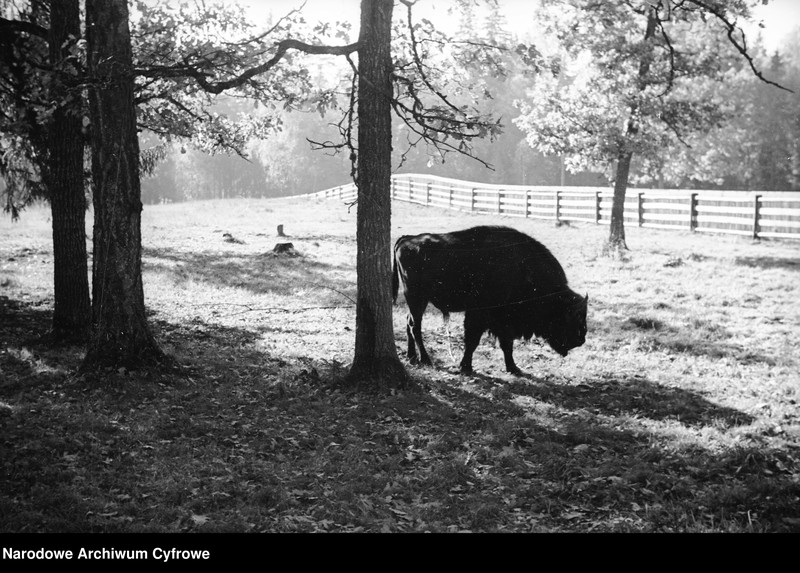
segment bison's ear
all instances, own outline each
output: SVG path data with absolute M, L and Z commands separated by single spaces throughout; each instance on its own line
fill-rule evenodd
M 586 293 L 584 301 L 587 306 L 588 306 L 588 291 L 587 294 Z

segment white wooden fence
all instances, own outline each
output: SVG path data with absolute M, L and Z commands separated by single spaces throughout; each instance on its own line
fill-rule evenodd
M 642 227 L 743 235 L 758 238 L 800 239 L 800 193 L 792 192 L 693 191 L 681 190 L 653 190 L 628 188 L 625 204 L 625 223 Z M 609 225 L 613 190 L 605 187 L 555 187 L 492 185 L 418 174 L 403 174 L 392 176 L 391 195 L 394 200 L 469 212 L 565 221 L 580 221 Z M 306 195 L 312 198 L 337 199 L 347 202 L 354 202 L 357 196 L 355 184 L 349 184 Z

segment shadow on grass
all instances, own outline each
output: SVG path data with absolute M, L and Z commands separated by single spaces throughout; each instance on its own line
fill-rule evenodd
M 11 299 L 5 296 L 0 296 L 0 325 L 5 336 L 12 339 L 15 331 L 20 330 L 24 332 L 26 336 L 30 337 L 32 333 L 46 331 L 50 326 L 49 322 L 52 317 L 52 311 L 30 303 L 26 303 Z
M 658 420 L 674 418 L 693 427 L 745 424 L 747 415 L 714 405 L 695 393 L 661 386 L 642 378 L 601 379 L 578 386 L 545 381 L 531 376 L 512 381 L 484 375 L 461 377 L 422 368 L 412 372 L 420 390 L 387 395 L 364 395 L 340 391 L 334 382 L 345 368 L 313 357 L 288 359 L 258 349 L 260 332 L 197 322 L 150 321 L 157 339 L 185 368 L 171 379 L 110 371 L 103 385 L 75 377 L 50 380 L 10 359 L 12 377 L 25 377 L 26 391 L 0 386 L 0 400 L 13 406 L 0 414 L 0 530 L 65 532 L 300 531 L 542 531 L 709 530 L 746 530 L 751 516 L 763 531 L 786 531 L 799 522 L 791 456 L 765 448 L 743 448 L 723 453 L 701 450 L 676 453 L 644 432 L 614 424 L 614 417 L 637 415 Z M 8 304 L 0 328 L 2 344 L 48 320 L 44 311 Z M 526 395 L 558 412 L 525 409 L 514 400 Z M 71 360 L 53 351 L 47 367 L 67 370 Z
M 772 269 L 776 268 L 796 271 L 800 271 L 800 258 L 796 257 L 792 258 L 786 257 L 736 257 L 735 264 L 737 265 L 765 269 Z
M 639 339 L 638 344 L 642 349 L 657 350 L 665 350 L 672 353 L 715 359 L 727 358 L 743 364 L 760 363 L 775 365 L 775 357 L 753 351 L 740 345 L 727 342 L 732 336 L 724 326 L 710 321 L 697 319 L 692 322 L 668 321 L 651 317 L 646 314 L 635 315 L 619 321 L 616 326 L 609 326 L 613 331 L 623 333 L 635 332 Z
M 643 377 L 635 376 L 629 378 L 603 379 L 577 385 L 569 385 L 540 381 L 519 381 L 508 385 L 508 389 L 516 394 L 529 396 L 571 410 L 585 409 L 593 414 L 607 416 L 638 416 L 656 420 L 674 420 L 684 425 L 695 428 L 710 426 L 727 428 L 749 424 L 755 421 L 753 417 L 736 409 L 720 406 L 709 401 L 697 393 L 652 382 Z
M 0 296 L 0 397 L 33 388 L 47 388 L 54 382 L 63 380 L 82 361 L 84 350 L 82 346 L 56 340 L 51 336 L 52 310 L 47 304 L 22 302 Z
M 196 280 L 210 283 L 218 287 L 242 288 L 257 294 L 272 293 L 288 295 L 300 291 L 318 287 L 345 294 L 353 300 L 355 296 L 355 283 L 345 277 L 354 273 L 354 269 L 347 266 L 338 266 L 315 260 L 308 256 L 278 256 L 270 252 L 258 254 L 244 254 L 197 252 L 188 253 L 164 249 L 147 248 L 144 252 L 145 269 L 169 273 L 175 280 Z
M 666 435 L 662 443 L 646 426 L 636 429 L 627 426 L 625 419 L 674 420 L 690 428 L 692 437 L 707 426 L 720 431 L 755 421 L 753 417 L 737 410 L 716 405 L 696 393 L 654 383 L 642 377 L 603 379 L 575 386 L 523 376 L 511 382 L 485 375 L 475 375 L 459 380 L 474 385 L 508 405 L 527 404 L 521 413 L 510 406 L 504 413 L 495 406 L 469 399 L 452 388 L 445 393 L 456 410 L 469 405 L 487 409 L 482 435 L 498 474 L 519 476 L 515 491 L 519 505 L 538 516 L 548 515 L 572 531 L 612 530 L 617 531 L 800 531 L 800 512 L 793 501 L 800 491 L 797 481 L 797 450 L 744 442 L 721 450 L 694 445 L 679 445 Z M 521 396 L 535 398 L 535 402 L 518 401 Z

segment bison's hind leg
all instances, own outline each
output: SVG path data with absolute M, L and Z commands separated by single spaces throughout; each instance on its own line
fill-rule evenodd
M 505 334 L 498 337 L 502 351 L 503 351 L 506 369 L 508 372 L 517 376 L 522 375 L 522 371 L 517 367 L 513 359 L 513 337 Z
M 485 330 L 485 326 L 478 313 L 468 311 L 465 312 L 464 329 L 464 354 L 460 366 L 461 373 L 470 375 L 473 371 L 472 364 L 472 357 L 479 344 L 482 335 Z
M 407 323 L 406 327 L 407 335 L 407 356 L 409 360 L 412 364 L 416 364 L 418 361 L 418 357 L 416 349 L 416 345 L 414 339 L 413 330 L 414 322 L 413 318 L 410 313 L 407 317 Z
M 407 329 L 408 351 L 407 356 L 412 364 L 432 365 L 432 362 L 425 348 L 422 337 L 421 327 L 422 317 L 427 306 L 427 301 L 420 301 L 410 300 L 406 299 L 410 310 L 407 320 Z M 419 350 L 419 355 L 417 355 L 417 347 Z

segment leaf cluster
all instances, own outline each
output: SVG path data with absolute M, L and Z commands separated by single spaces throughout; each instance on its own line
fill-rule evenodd
M 48 163 L 50 133 L 56 108 L 65 108 L 80 114 L 82 97 L 80 85 L 85 48 L 78 38 L 71 37 L 61 49 L 68 55 L 54 62 L 47 32 L 50 18 L 49 2 L 20 3 L 5 1 L 0 3 L 0 174 L 5 182 L 4 195 L 4 210 L 16 218 L 20 210 L 35 199 L 48 196 L 43 180 Z
M 294 109 L 310 99 L 322 109 L 333 102 L 329 93 L 317 94 L 302 54 L 281 52 L 280 41 L 290 36 L 302 42 L 310 41 L 313 32 L 298 11 L 292 11 L 264 30 L 258 30 L 239 5 L 219 2 L 169 4 L 138 2 L 132 30 L 137 81 L 140 127 L 164 137 L 190 140 L 199 148 L 210 152 L 229 151 L 241 153 L 250 139 L 264 136 L 280 128 L 280 109 Z M 257 101 L 257 108 L 241 109 L 235 118 L 215 111 L 216 96 L 224 91 L 231 97 Z M 266 62 L 274 62 L 265 74 L 253 74 Z
M 705 132 L 720 124 L 730 111 L 719 89 L 713 90 L 742 62 L 737 45 L 728 37 L 729 25 L 735 18 L 750 15 L 745 2 L 737 2 L 724 7 L 718 3 L 658 1 L 604 3 L 581 0 L 547 0 L 546 30 L 558 40 L 564 61 L 564 72 L 556 79 L 543 78 L 526 101 L 520 103 L 522 114 L 515 122 L 526 134 L 530 145 L 545 153 L 566 154 L 570 170 L 610 165 L 624 152 L 638 156 L 640 173 L 654 173 L 662 170 L 667 154 L 663 150 L 689 144 L 692 134 Z
M 305 65 L 301 54 L 287 53 L 288 47 L 280 43 L 290 35 L 296 43 L 312 39 L 313 32 L 296 9 L 263 30 L 258 30 L 238 5 L 221 2 L 184 2 L 173 4 L 138 1 L 132 6 L 131 21 L 134 64 L 129 73 L 136 78 L 137 118 L 140 130 L 148 130 L 167 140 L 181 140 L 209 152 L 225 151 L 242 154 L 249 140 L 279 130 L 281 109 L 293 109 L 304 103 L 324 110 L 335 102 L 331 89 L 312 87 L 310 67 Z M 7 209 L 16 212 L 25 201 L 46 190 L 39 182 L 48 163 L 48 129 L 55 109 L 72 104 L 84 117 L 84 129 L 90 124 L 83 100 L 93 81 L 85 66 L 84 41 L 72 37 L 68 57 L 56 63 L 48 60 L 49 0 L 21 4 L 2 2 L 0 77 L 2 169 L 9 186 L 6 191 Z M 225 91 L 233 98 L 246 98 L 250 103 L 232 116 L 219 108 L 216 95 Z M 152 170 L 152 154 L 141 164 L 145 172 Z M 341 34 L 346 25 L 325 33 Z M 271 73 L 262 75 L 252 72 L 261 68 Z
M 670 167 L 675 173 L 672 178 L 679 180 L 684 177 L 699 181 L 711 181 L 728 189 L 769 190 L 800 190 L 800 100 L 793 94 L 763 83 L 744 69 L 731 74 L 729 107 L 731 119 L 694 142 L 691 150 L 681 150 Z M 800 87 L 800 68 L 792 64 L 790 54 L 798 52 L 788 45 L 783 55 L 776 52 L 770 57 L 757 45 L 756 60 L 774 78 L 783 85 L 796 90 Z

